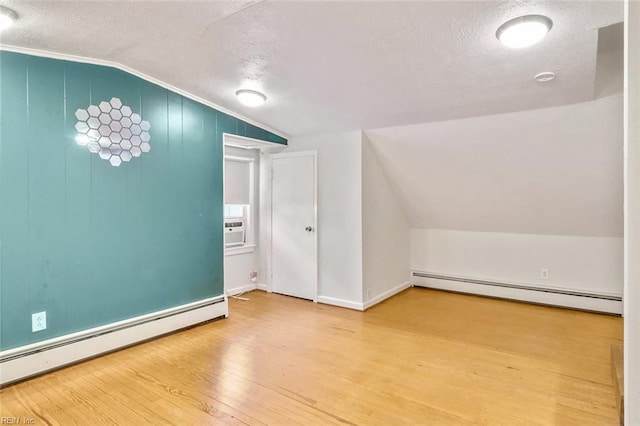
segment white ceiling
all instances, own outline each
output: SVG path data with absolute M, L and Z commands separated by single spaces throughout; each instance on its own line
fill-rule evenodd
M 530 109 L 579 102 L 596 98 L 596 74 L 598 54 L 598 28 L 623 21 L 623 1 L 595 2 L 544 2 L 535 0 L 490 2 L 304 2 L 184 1 L 180 2 L 34 1 L 0 0 L 1 4 L 16 10 L 21 17 L 16 26 L 2 35 L 1 44 L 59 52 L 117 62 L 147 74 L 291 135 L 404 125 Z M 508 50 L 495 39 L 495 28 L 510 18 L 531 13 L 548 15 L 555 25 L 543 43 L 524 50 Z M 233 94 L 240 87 L 260 89 L 270 98 L 260 110 L 241 107 Z M 550 84 L 537 84 L 532 77 L 540 71 L 554 71 L 558 78 Z M 618 72 L 614 67 L 601 67 L 602 72 Z
M 370 142 L 407 215 L 412 228 L 427 228 L 514 233 L 622 237 L 623 227 L 623 109 L 622 94 L 593 101 L 545 109 L 365 131 L 365 135 Z

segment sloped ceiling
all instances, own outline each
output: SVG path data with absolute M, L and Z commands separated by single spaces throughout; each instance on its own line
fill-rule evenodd
M 2 0 L 2 4 L 16 10 L 21 16 L 16 26 L 3 34 L 0 42 L 5 45 L 46 50 L 113 61 L 150 75 L 290 135 L 397 126 L 553 106 L 594 99 L 598 49 L 598 29 L 623 21 L 623 1 L 593 2 L 564 1 L 438 2 L 265 2 L 147 1 L 36 1 Z M 554 22 L 553 29 L 542 43 L 524 50 L 505 49 L 495 38 L 496 28 L 510 18 L 531 13 L 548 15 Z M 260 89 L 270 98 L 262 108 L 251 109 L 238 105 L 234 93 L 240 87 Z M 557 79 L 551 85 L 538 85 L 532 77 L 541 71 L 556 71 Z
M 365 135 L 372 145 L 413 227 L 495 232 L 591 236 L 598 237 L 621 237 L 623 230 L 623 100 L 621 94 L 593 101 L 565 106 L 490 116 L 365 131 Z
M 364 129 L 371 142 L 400 199 L 413 227 L 568 235 L 619 236 L 622 232 L 622 102 L 616 94 L 622 91 L 622 1 L 379 2 L 165 1 L 36 1 L 0 0 L 21 14 L 16 26 L 2 35 L 2 45 L 51 51 L 112 61 L 143 72 L 291 136 Z M 506 49 L 495 39 L 495 30 L 506 20 L 526 14 L 544 14 L 554 21 L 553 29 L 540 44 L 521 50 Z M 239 105 L 233 93 L 241 87 L 262 90 L 269 98 L 263 108 L 251 109 Z M 532 77 L 541 71 L 554 71 L 558 78 L 549 84 L 536 83 Z

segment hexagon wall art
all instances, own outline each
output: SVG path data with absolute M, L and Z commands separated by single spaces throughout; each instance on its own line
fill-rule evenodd
M 128 162 L 134 157 L 138 157 L 143 153 L 150 152 L 150 122 L 141 119 L 140 115 L 133 112 L 129 106 L 123 105 L 119 98 L 112 98 L 109 102 L 103 101 L 97 106 L 92 104 L 86 109 L 78 109 L 75 114 L 78 121 L 75 127 L 78 133 L 75 139 L 79 146 L 84 146 L 92 153 L 98 154 L 100 158 L 109 161 L 112 166 L 119 166 L 123 162 Z

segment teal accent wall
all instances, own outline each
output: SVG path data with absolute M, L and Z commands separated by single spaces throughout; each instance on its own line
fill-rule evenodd
M 117 69 L 0 51 L 0 349 L 4 350 L 222 294 L 223 290 L 223 154 L 222 133 L 229 133 L 285 144 L 283 138 Z M 117 96 L 151 124 L 151 151 L 115 168 L 75 142 L 75 111 Z M 47 330 L 31 333 L 31 313 L 47 311 Z

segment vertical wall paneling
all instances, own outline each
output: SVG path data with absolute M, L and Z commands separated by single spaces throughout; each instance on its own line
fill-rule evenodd
M 47 330 L 40 332 L 41 336 L 51 336 L 56 324 L 65 324 L 67 298 L 64 297 L 64 284 L 66 280 L 65 173 L 65 143 L 64 76 L 64 64 L 60 62 L 48 64 L 46 59 L 33 57 L 28 60 L 28 83 L 27 87 L 28 119 L 26 131 L 29 165 L 28 187 L 29 247 L 29 264 L 28 284 L 31 296 L 31 312 L 26 312 L 28 320 L 26 326 L 31 333 L 30 313 L 46 310 L 50 326 Z M 16 308 L 25 310 L 24 305 Z M 47 125 L 41 126 L 44 121 Z
M 61 141 L 65 148 L 65 198 L 66 202 L 65 209 L 66 245 L 65 249 L 66 263 L 66 280 L 65 287 L 67 292 L 82 300 L 90 300 L 93 296 L 88 282 L 92 282 L 91 272 L 86 266 L 92 262 L 91 225 L 91 211 L 87 207 L 86 200 L 90 200 L 92 195 L 92 156 L 87 155 L 86 149 L 74 143 L 65 143 Z M 91 94 L 91 81 L 90 74 L 80 69 L 65 63 L 65 138 L 73 140 L 75 135 L 76 109 L 75 105 L 82 105 L 89 101 Z M 77 304 L 71 313 L 67 310 L 67 321 L 91 325 L 93 320 L 93 304 Z
M 49 59 L 8 52 L 0 52 L 0 297 L 0 351 L 223 294 L 223 266 L 222 133 L 260 135 L 262 139 L 285 145 L 287 140 L 121 71 L 107 67 Z M 75 142 L 75 110 L 108 101 L 115 96 L 151 124 L 151 151 L 115 167 Z M 31 333 L 31 313 L 47 310 L 47 330 Z
M 0 89 L 2 93 L 0 100 L 0 191 L 0 214 L 1 270 L 0 283 L 1 335 L 6 336 L 12 333 L 25 335 L 31 331 L 20 310 L 14 308 L 15 305 L 30 306 L 28 302 L 31 298 L 31 288 L 28 281 L 29 277 L 29 174 L 28 139 L 23 136 L 18 143 L 8 143 L 10 139 L 25 134 L 28 124 L 28 102 L 27 95 L 28 73 L 28 56 L 4 55 L 0 57 Z

